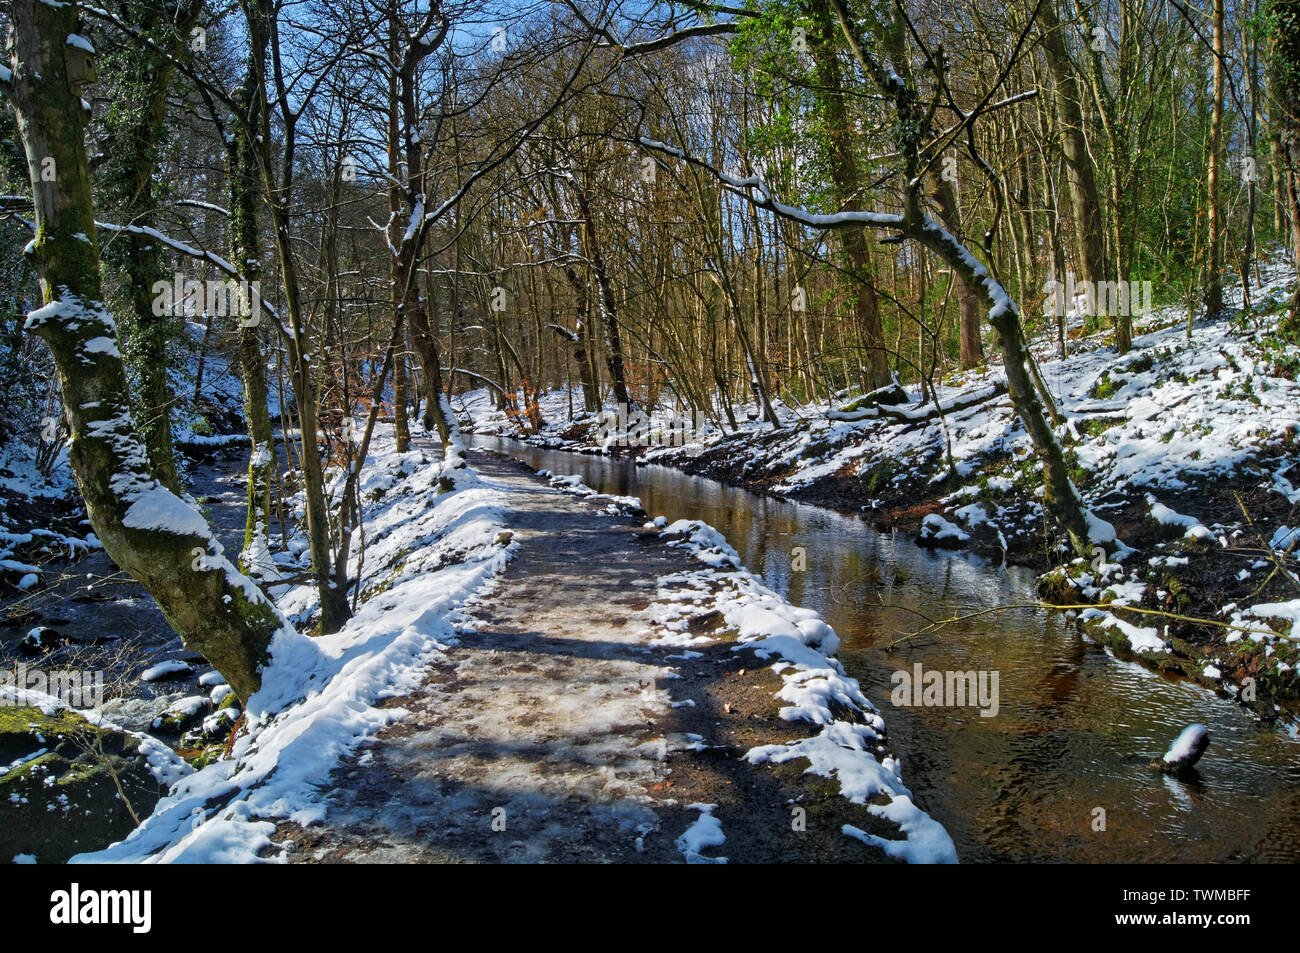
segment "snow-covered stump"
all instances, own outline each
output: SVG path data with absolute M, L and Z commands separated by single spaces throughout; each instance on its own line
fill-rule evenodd
M 1182 775 L 1190 773 L 1207 748 L 1210 738 L 1208 731 L 1204 725 L 1197 723 L 1188 726 L 1179 734 L 1163 757 L 1152 761 L 1150 767 L 1167 774 Z

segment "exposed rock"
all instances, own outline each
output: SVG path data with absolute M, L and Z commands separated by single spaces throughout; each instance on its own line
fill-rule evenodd
M 1210 738 L 1208 731 L 1204 725 L 1198 723 L 1187 726 L 1174 741 L 1164 756 L 1151 762 L 1151 767 L 1169 774 L 1178 775 L 1190 773 L 1193 767 L 1204 753 L 1208 746 Z
M 212 702 L 204 696 L 190 696 L 179 699 L 168 706 L 152 723 L 152 730 L 172 734 L 179 734 L 197 726 L 212 709 Z
M 237 700 L 233 694 L 222 707 L 202 720 L 202 724 L 183 735 L 180 744 L 183 749 L 199 749 L 224 742 L 228 737 L 241 715 Z
M 69 637 L 55 629 L 47 626 L 38 626 L 29 630 L 19 644 L 19 650 L 25 654 L 30 655 L 42 654 L 69 642 Z
M 80 852 L 98 849 L 125 837 L 135 826 L 119 792 L 118 786 L 138 818 L 148 815 L 167 788 L 152 773 L 138 737 L 120 731 L 96 728 L 78 714 L 66 710 L 51 716 L 34 707 L 0 707 L 0 859 L 32 854 L 39 863 L 59 863 Z

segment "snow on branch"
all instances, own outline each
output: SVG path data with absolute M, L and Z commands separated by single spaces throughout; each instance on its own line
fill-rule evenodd
M 215 253 L 195 247 L 169 237 L 152 227 L 132 225 L 127 226 L 97 221 L 96 227 L 109 232 L 145 235 L 184 255 L 206 261 L 233 278 L 238 279 L 242 277 L 233 264 Z M 282 335 L 289 336 L 281 322 L 277 311 L 259 295 L 258 299 L 262 308 L 266 312 Z
M 881 228 L 900 229 L 904 226 L 903 216 L 897 214 L 865 211 L 843 211 L 831 214 L 813 213 L 781 202 L 775 198 L 760 176 L 741 178 L 717 169 L 703 160 L 690 156 L 682 150 L 646 137 L 639 137 L 638 142 L 645 148 L 672 156 L 707 171 L 731 191 L 780 216 L 812 228 L 823 230 L 869 226 Z

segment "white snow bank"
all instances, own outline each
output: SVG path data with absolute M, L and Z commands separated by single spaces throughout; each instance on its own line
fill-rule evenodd
M 932 539 L 938 541 L 952 539 L 958 541 L 966 541 L 970 539 L 970 535 L 938 514 L 932 512 L 923 519 L 920 535 L 922 540 Z
M 911 793 L 902 782 L 899 764 L 887 751 L 884 719 L 833 655 L 840 643 L 834 631 L 812 610 L 793 606 L 742 566 L 738 555 L 717 530 L 701 521 L 678 520 L 660 531 L 675 546 L 682 547 L 710 568 L 662 578 L 661 587 L 684 583 L 688 589 L 709 594 L 727 624 L 740 634 L 736 651 L 752 650 L 759 658 L 772 661 L 771 669 L 783 680 L 777 697 L 788 704 L 779 711 L 784 720 L 806 722 L 819 727 L 815 734 L 786 743 L 753 747 L 745 757 L 752 763 L 780 763 L 801 758 L 809 761 L 807 772 L 838 780 L 842 796 L 860 805 L 881 794 L 890 798 L 885 805 L 867 804 L 868 812 L 898 824 L 904 838 L 879 844 L 861 832 L 843 831 L 887 851 L 890 856 L 918 863 L 957 862 L 956 848 L 945 829 L 913 804 Z M 853 713 L 854 721 L 844 719 L 845 711 Z
M 272 641 L 272 663 L 264 673 L 262 689 L 250 700 L 250 731 L 235 743 L 233 759 L 215 762 L 182 781 L 129 838 L 100 852 L 75 856 L 72 862 L 251 862 L 262 860 L 278 818 L 288 818 L 304 825 L 319 821 L 325 816 L 321 792 L 338 760 L 405 712 L 374 706 L 382 698 L 416 688 L 428 663 L 455 640 L 449 615 L 506 563 L 506 547 L 496 541 L 501 528 L 502 493 L 479 482 L 472 471 L 458 470 L 456 492 L 437 494 L 438 465 L 417 466 L 392 451 L 391 435 L 377 435 L 375 455 L 363 484 L 402 473 L 379 505 L 368 511 L 364 588 L 375 593 L 339 632 L 312 640 L 283 631 Z M 312 589 L 300 586 L 281 602 L 307 602 Z

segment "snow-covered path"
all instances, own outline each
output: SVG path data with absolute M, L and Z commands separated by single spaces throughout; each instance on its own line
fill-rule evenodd
M 447 652 L 448 663 L 433 669 L 422 692 L 399 702 L 413 714 L 383 734 L 362 765 L 349 764 L 331 801 L 328 824 L 348 840 L 373 843 L 372 859 L 576 860 L 632 848 L 638 829 L 658 826 L 645 793 L 663 771 L 653 752 L 637 751 L 645 733 L 670 705 L 654 685 L 664 670 L 645 644 L 649 637 L 644 611 L 655 597 L 655 577 L 686 558 L 666 547 L 636 547 L 630 523 L 601 518 L 580 500 L 548 488 L 505 465 L 475 460 L 486 481 L 513 489 L 510 527 L 521 548 L 489 595 L 473 604 L 458 647 Z
M 507 521 L 518 547 L 508 568 L 467 609 L 459 638 L 416 693 L 389 701 L 412 714 L 379 733 L 374 744 L 343 762 L 332 778 L 326 823 L 307 828 L 283 822 L 276 840 L 293 842 L 288 859 L 303 861 L 469 862 L 669 861 L 696 860 L 882 860 L 883 855 L 843 836 L 842 823 L 870 826 L 871 815 L 795 768 L 748 764 L 743 757 L 752 745 L 788 741 L 791 725 L 777 717 L 779 679 L 726 638 L 688 653 L 663 638 L 663 587 L 699 566 L 685 549 L 668 546 L 634 519 L 609 516 L 590 501 L 552 489 L 514 462 L 475 453 L 474 464 L 487 484 L 510 493 Z M 791 825 L 793 802 L 821 812 L 813 825 Z M 718 627 L 717 611 L 687 608 L 708 625 Z M 710 815 L 720 822 L 725 844 L 716 846 L 716 821 L 707 821 L 710 837 L 697 836 Z

